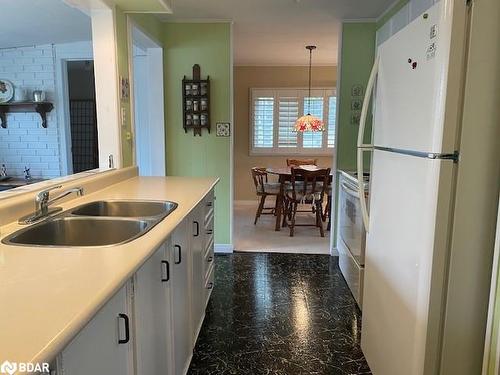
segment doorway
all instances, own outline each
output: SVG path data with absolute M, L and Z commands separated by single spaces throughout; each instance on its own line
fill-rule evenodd
M 73 173 L 77 173 L 98 168 L 99 164 L 98 139 L 95 86 L 94 65 L 93 60 L 81 60 L 77 61 L 67 61 L 68 103 L 69 107 L 71 144 L 72 166 Z
M 132 95 L 131 99 L 132 107 L 133 128 L 135 139 L 135 163 L 139 169 L 139 176 L 166 176 L 164 100 L 163 92 L 164 88 L 163 81 L 163 50 L 160 43 L 151 38 L 129 19 L 129 52 Z

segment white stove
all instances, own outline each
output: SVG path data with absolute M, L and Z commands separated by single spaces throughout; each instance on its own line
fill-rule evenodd
M 339 266 L 344 277 L 360 309 L 362 308 L 362 300 L 366 237 L 366 233 L 363 222 L 359 197 L 359 185 L 356 172 L 344 171 L 340 171 L 339 186 L 339 206 L 337 222 L 337 246 L 339 254 Z M 363 177 L 365 196 L 368 197 L 369 181 L 369 173 L 365 173 Z

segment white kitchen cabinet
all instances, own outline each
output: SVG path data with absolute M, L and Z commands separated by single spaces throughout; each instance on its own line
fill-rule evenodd
M 171 283 L 171 265 L 170 252 L 168 251 L 169 241 L 159 248 L 144 264 L 136 273 L 133 280 L 134 290 L 133 297 L 135 321 L 137 361 L 137 375 L 171 375 L 173 368 L 173 346 L 171 340 Z
M 203 310 L 204 312 L 209 301 L 214 285 L 214 264 L 215 260 L 214 251 L 214 222 L 215 218 L 214 214 L 215 200 L 213 189 L 204 199 L 204 246 L 203 244 L 204 252 L 203 260 L 204 282 L 201 291 L 203 298 Z
M 193 341 L 191 318 L 191 267 L 190 263 L 191 257 L 188 236 L 191 232 L 191 227 L 188 220 L 184 220 L 175 230 L 172 235 L 169 249 L 172 262 L 171 272 L 172 284 L 172 322 L 174 358 L 174 375 L 182 375 L 187 372 L 192 355 Z
M 132 375 L 134 367 L 133 356 L 132 320 L 129 296 L 127 292 L 128 286 L 124 286 L 113 296 L 69 344 L 57 358 L 57 373 L 63 375 L 84 375 L 95 374 L 118 375 Z
M 189 368 L 194 346 L 204 319 L 205 311 L 214 283 L 214 198 L 212 190 L 176 228 L 170 236 L 138 270 L 129 282 L 112 297 L 57 358 L 57 375 L 185 375 Z
M 204 224 L 204 206 L 201 202 L 192 212 L 189 217 L 191 227 L 190 240 L 192 268 L 191 308 L 192 333 L 193 337 L 192 342 L 194 346 L 202 324 L 205 313 L 204 295 L 203 291 L 204 281 L 204 269 L 203 265 L 204 247 L 204 237 L 205 233 Z

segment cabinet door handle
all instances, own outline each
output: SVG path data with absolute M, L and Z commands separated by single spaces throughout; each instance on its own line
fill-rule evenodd
M 130 339 L 130 335 L 129 318 L 126 314 L 122 313 L 119 313 L 118 316 L 119 319 L 123 319 L 124 320 L 125 332 L 125 338 L 123 339 L 118 338 L 118 343 L 120 344 L 124 344 L 128 343 Z
M 213 289 L 214 283 L 213 282 L 209 282 L 206 287 L 208 289 Z
M 178 260 L 174 260 L 175 265 L 176 264 L 180 264 L 182 261 L 182 249 L 180 245 L 174 245 L 174 248 L 178 250 Z M 175 257 L 175 254 L 174 255 Z
M 161 263 L 163 267 L 164 265 L 165 273 L 165 277 L 163 277 L 163 268 L 162 271 L 162 277 L 161 281 L 164 282 L 168 282 L 170 277 L 169 262 L 165 260 L 162 260 Z
M 199 222 L 197 221 L 192 222 L 194 223 L 196 228 L 196 233 L 195 231 L 194 237 L 198 237 L 200 233 L 199 231 L 200 225 L 199 227 Z
M 210 235 L 214 232 L 212 231 L 214 230 L 210 229 L 206 231 L 206 234 Z
M 209 263 L 213 261 L 213 256 L 211 256 L 207 259 L 207 263 L 208 261 Z

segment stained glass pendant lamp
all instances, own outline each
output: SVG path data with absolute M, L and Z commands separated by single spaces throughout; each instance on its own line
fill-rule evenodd
M 309 87 L 308 102 L 308 109 L 307 114 L 297 119 L 294 126 L 294 131 L 301 132 L 315 132 L 324 131 L 325 127 L 324 122 L 320 119 L 310 114 L 311 90 L 311 80 L 312 58 L 312 52 L 317 46 L 311 45 L 306 47 L 306 49 L 309 50 L 309 82 L 308 89 Z

